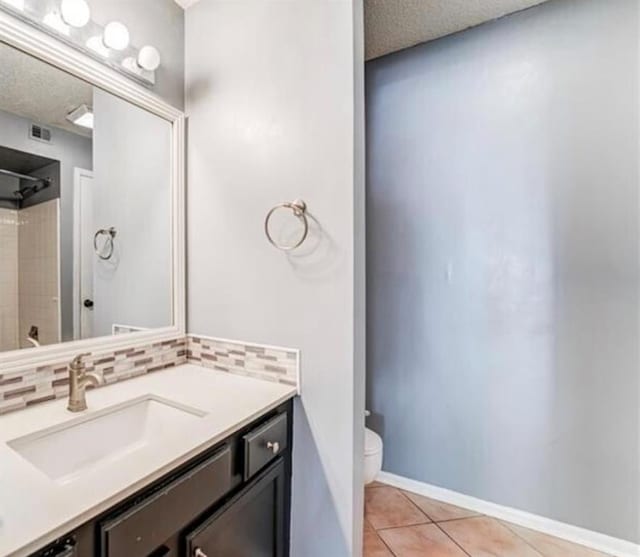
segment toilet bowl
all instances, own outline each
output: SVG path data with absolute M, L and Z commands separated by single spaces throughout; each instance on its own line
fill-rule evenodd
M 376 433 L 366 427 L 365 432 L 364 470 L 364 481 L 366 485 L 374 481 L 381 470 L 382 466 L 383 452 L 383 443 L 381 437 Z

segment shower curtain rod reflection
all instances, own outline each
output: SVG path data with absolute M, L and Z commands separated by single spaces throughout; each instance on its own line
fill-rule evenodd
M 13 200 L 20 202 L 24 201 L 33 195 L 47 188 L 51 185 L 51 178 L 39 178 L 25 175 L 4 169 L 0 169 L 0 175 L 4 175 L 24 180 L 30 181 L 31 185 L 19 187 L 19 189 L 13 192 Z
M 46 178 L 39 178 L 18 173 L 0 168 L 0 174 L 12 177 L 30 181 L 37 182 L 46 181 Z

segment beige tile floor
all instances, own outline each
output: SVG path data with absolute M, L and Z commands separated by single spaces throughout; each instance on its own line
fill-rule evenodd
M 469 510 L 439 502 L 376 482 L 365 489 L 364 557 L 587 557 L 608 557 L 603 554 L 550 536 L 475 513 Z

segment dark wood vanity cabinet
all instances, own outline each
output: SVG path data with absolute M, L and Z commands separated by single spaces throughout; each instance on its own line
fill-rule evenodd
M 280 457 L 275 463 L 217 512 L 186 536 L 186 555 L 200 557 L 285 557 L 285 522 L 287 518 L 286 505 L 286 484 L 287 480 L 284 460 Z
M 40 557 L 288 557 L 290 504 L 292 410 L 291 402 L 287 402 L 230 437 L 116 506 L 34 555 Z

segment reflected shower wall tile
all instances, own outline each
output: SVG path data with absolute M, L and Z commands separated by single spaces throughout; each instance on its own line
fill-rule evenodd
M 18 348 L 18 254 L 18 213 L 14 210 L 0 208 L 0 334 L 0 351 L 6 351 Z
M 26 338 L 32 325 L 38 327 L 40 343 L 44 345 L 56 343 L 60 340 L 59 271 L 58 242 L 58 221 L 59 203 L 57 199 L 19 210 L 18 242 L 18 307 L 19 343 L 24 349 L 32 346 Z

